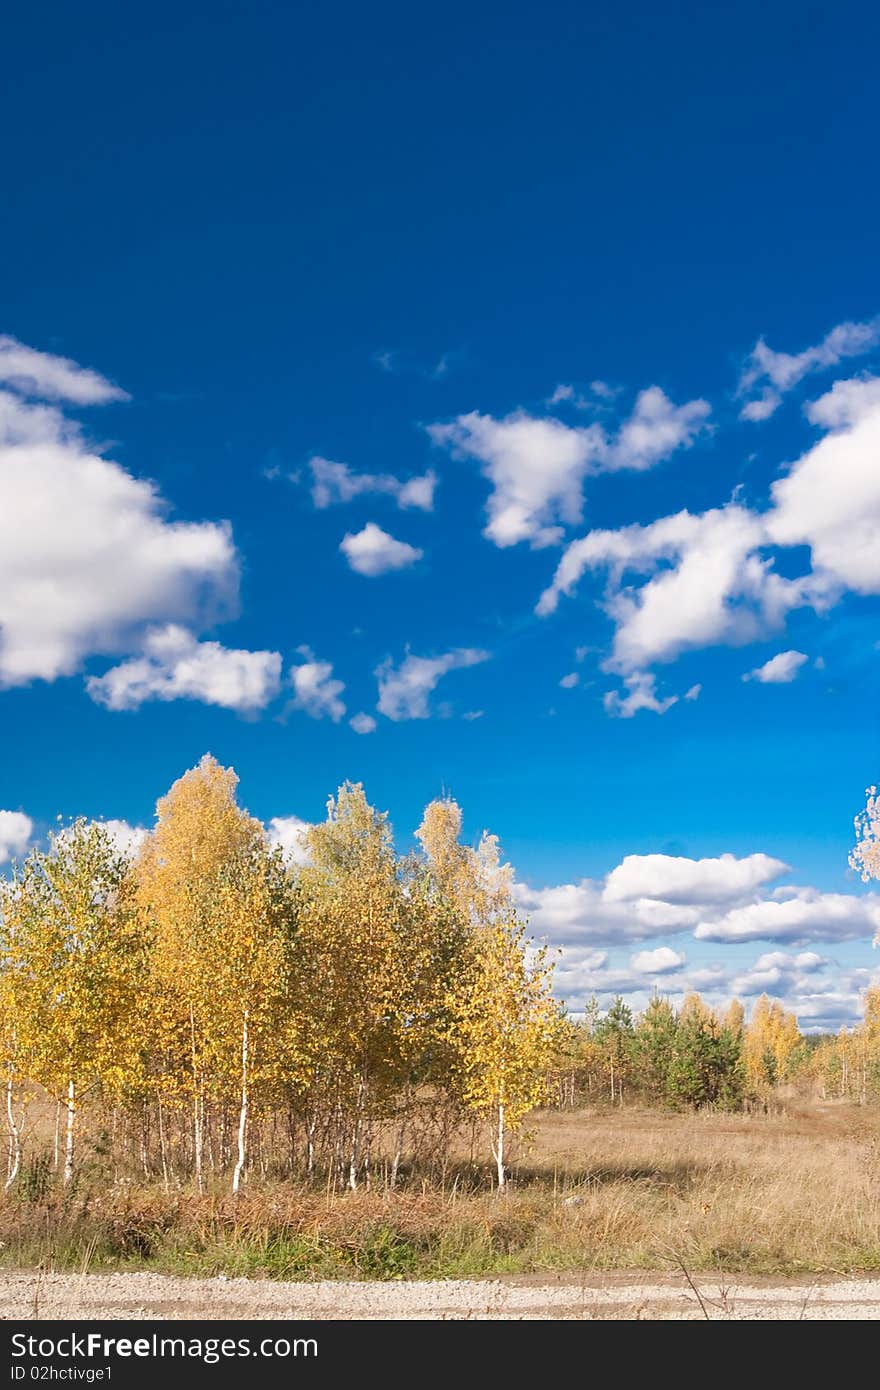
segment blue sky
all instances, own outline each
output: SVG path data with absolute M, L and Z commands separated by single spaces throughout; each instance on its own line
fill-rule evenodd
M 880 561 L 880 293 L 876 268 L 876 9 L 791 6 L 449 5 L 430 17 L 407 6 L 157 5 L 142 8 L 42 6 L 7 21 L 4 164 L 10 197 L 0 236 L 0 682 L 5 734 L 0 789 L 9 854 L 74 812 L 148 825 L 156 796 L 207 749 L 239 771 L 244 801 L 260 817 L 315 819 L 342 778 L 361 779 L 407 844 L 425 801 L 446 790 L 462 801 L 468 834 L 498 832 L 535 930 L 564 948 L 559 985 L 575 1008 L 587 993 L 699 987 L 717 999 L 766 984 L 815 1028 L 851 1019 L 877 958 L 870 944 L 880 905 L 846 865 L 854 817 L 876 772 Z

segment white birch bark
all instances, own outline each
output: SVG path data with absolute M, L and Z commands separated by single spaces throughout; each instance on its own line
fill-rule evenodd
M 69 1184 L 73 1176 L 74 1154 L 74 1138 L 76 1105 L 75 1082 L 71 1078 L 68 1083 L 66 1102 L 66 1109 L 67 1113 L 66 1122 L 65 1151 L 63 1181 L 65 1186 Z
M 232 1186 L 233 1195 L 238 1193 L 246 1158 L 246 1143 L 248 1112 L 248 1075 L 249 1053 L 248 1011 L 244 1010 L 242 1029 L 241 1073 L 241 1100 L 238 1130 L 238 1160 L 235 1167 Z
M 8 1174 L 4 1190 L 8 1190 L 13 1186 L 20 1170 L 21 1158 L 21 1133 L 14 1114 L 13 1095 L 13 1084 L 11 1076 L 7 1082 L 7 1089 L 6 1102 L 10 1149 Z

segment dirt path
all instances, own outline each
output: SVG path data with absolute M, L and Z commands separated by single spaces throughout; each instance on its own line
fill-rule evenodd
M 273 1319 L 671 1319 L 765 1320 L 880 1319 L 880 1279 L 784 1281 L 731 1278 L 720 1285 L 717 1277 L 696 1277 L 696 1292 L 683 1277 L 632 1273 L 581 1278 L 570 1276 L 485 1281 L 292 1283 L 238 1279 L 186 1279 L 146 1273 L 72 1275 L 0 1272 L 0 1314 L 4 1318 Z

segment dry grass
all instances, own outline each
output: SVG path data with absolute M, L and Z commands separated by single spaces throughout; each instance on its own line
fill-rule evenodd
M 830 1104 L 774 1116 L 677 1115 L 640 1111 L 549 1113 L 534 1118 L 531 1140 L 521 1142 L 511 1190 L 502 1197 L 486 1189 L 487 1171 L 464 1162 L 449 1168 L 442 1183 L 411 1175 L 402 1190 L 337 1193 L 282 1183 L 252 1187 L 239 1199 L 131 1187 L 50 1195 L 37 1203 L 11 1198 L 0 1204 L 0 1257 L 6 1265 L 52 1268 L 147 1268 L 193 1274 L 266 1275 L 279 1278 L 465 1277 L 491 1273 L 686 1268 L 729 1273 L 783 1274 L 880 1271 L 880 1112 Z

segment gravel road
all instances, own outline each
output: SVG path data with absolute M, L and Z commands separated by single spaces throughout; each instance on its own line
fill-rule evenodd
M 3 1318 L 274 1319 L 568 1319 L 867 1320 L 880 1319 L 880 1278 L 802 1281 L 709 1278 L 697 1275 L 693 1289 L 683 1277 L 632 1273 L 598 1276 L 541 1276 L 503 1280 L 291 1283 L 227 1278 L 187 1279 L 148 1273 L 87 1274 L 83 1275 L 0 1272 L 0 1314 Z

